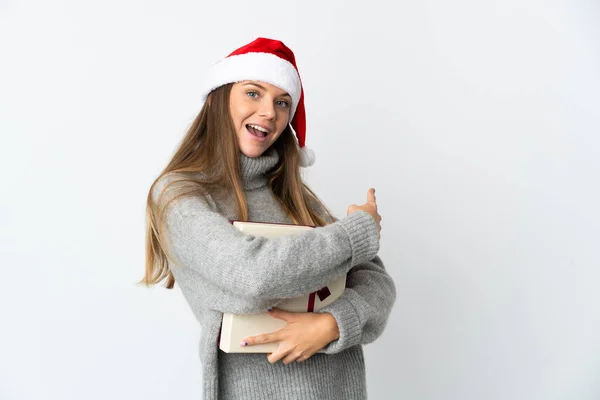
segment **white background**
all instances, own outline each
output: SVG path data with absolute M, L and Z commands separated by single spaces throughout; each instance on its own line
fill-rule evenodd
M 144 270 L 145 201 L 150 185 L 163 168 L 200 106 L 199 89 L 210 65 L 258 36 L 281 39 L 295 51 L 305 88 L 308 124 L 307 145 L 317 153 L 317 162 L 304 177 L 337 216 L 344 216 L 348 204 L 364 202 L 368 188 L 375 186 L 383 220 L 381 255 L 397 285 L 398 299 L 383 337 L 365 347 L 370 398 L 431 400 L 554 399 L 585 400 L 600 399 L 600 148 L 600 6 L 597 1 L 486 0 L 372 1 L 214 1 L 0 1 L 0 161 L 1 165 L 0 236 L 2 287 L 0 291 L 0 398 L 4 400 L 36 399 L 200 399 L 201 371 L 198 355 L 199 327 L 179 290 L 136 286 Z

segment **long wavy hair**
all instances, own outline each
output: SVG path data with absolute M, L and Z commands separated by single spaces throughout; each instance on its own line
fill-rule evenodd
M 240 173 L 240 151 L 237 137 L 229 109 L 229 101 L 232 84 L 228 84 L 218 88 L 211 92 L 201 110 L 192 123 L 168 164 L 152 184 L 148 193 L 146 211 L 146 252 L 145 275 L 139 283 L 149 286 L 166 280 L 164 286 L 169 289 L 173 288 L 175 281 L 169 267 L 169 257 L 164 238 L 163 223 L 164 212 L 169 203 L 183 196 L 205 196 L 208 192 L 215 200 L 225 196 L 234 197 L 237 213 L 237 219 L 244 221 L 248 220 L 248 206 Z M 269 172 L 268 183 L 276 199 L 293 222 L 299 225 L 324 226 L 334 220 L 331 213 L 315 194 L 302 180 L 300 173 L 300 156 L 295 136 L 288 124 L 280 136 L 273 144 L 280 155 L 279 163 Z M 177 180 L 169 182 L 162 190 L 157 201 L 153 195 L 157 183 L 167 174 L 179 176 Z M 167 187 L 177 183 L 177 196 L 166 196 Z

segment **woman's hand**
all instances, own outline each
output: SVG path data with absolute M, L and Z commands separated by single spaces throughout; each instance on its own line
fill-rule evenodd
M 376 223 L 380 238 L 381 226 L 380 224 L 382 219 L 378 212 L 375 194 L 375 188 L 370 188 L 367 194 L 367 202 L 361 206 L 354 204 L 349 207 L 347 211 L 347 216 L 357 211 L 362 210 L 368 212 L 372 216 Z
M 278 342 L 278 348 L 272 353 L 267 354 L 268 361 L 274 363 L 283 358 L 283 363 L 288 364 L 294 361 L 302 362 L 309 358 L 328 344 L 339 337 L 339 332 L 337 322 L 332 314 L 326 313 L 302 312 L 298 313 L 285 311 L 275 308 L 268 313 L 273 317 L 281 319 L 288 323 L 285 327 L 275 332 L 249 337 L 245 338 L 242 342 L 246 342 L 248 346 L 257 344 L 274 343 Z

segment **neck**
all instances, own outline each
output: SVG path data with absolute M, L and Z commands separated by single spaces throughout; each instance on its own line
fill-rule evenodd
M 249 157 L 242 153 L 240 153 L 240 169 L 242 181 L 245 189 L 250 190 L 256 189 L 265 186 L 268 182 L 266 175 L 266 173 L 274 167 L 279 160 L 279 155 L 275 148 L 271 147 L 264 152 L 261 156 L 255 157 Z

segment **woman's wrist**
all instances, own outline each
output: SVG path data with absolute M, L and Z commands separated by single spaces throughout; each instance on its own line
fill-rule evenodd
M 330 342 L 338 339 L 339 337 L 339 328 L 337 322 L 337 321 L 331 313 L 325 312 L 321 314 L 326 322 L 327 323 L 327 327 L 328 337 L 331 339 Z

